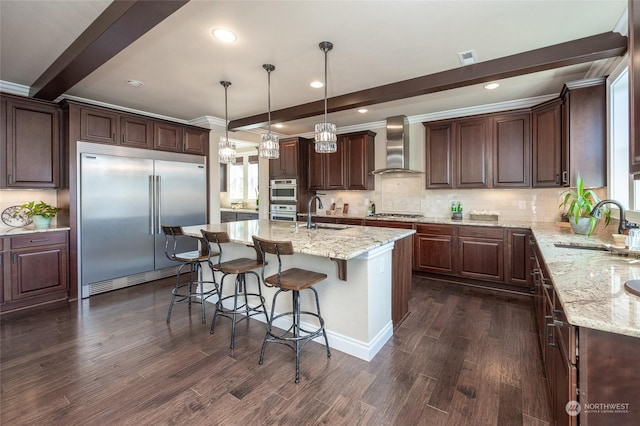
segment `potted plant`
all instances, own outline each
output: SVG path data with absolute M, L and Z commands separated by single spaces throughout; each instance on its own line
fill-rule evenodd
M 36 228 L 48 228 L 51 220 L 56 215 L 59 210 L 59 208 L 50 205 L 41 200 L 38 204 L 34 200 L 21 205 L 19 211 L 14 214 L 22 213 L 28 217 L 32 218 Z
M 585 234 L 590 236 L 593 232 L 600 219 L 590 216 L 594 206 L 601 200 L 593 190 L 584 188 L 584 182 L 578 173 L 575 189 L 569 189 L 563 192 L 564 196 L 559 206 L 563 208 L 567 208 L 566 212 L 570 223 L 574 231 L 578 234 Z M 605 226 L 610 223 L 610 210 L 605 206 L 600 207 L 605 218 Z

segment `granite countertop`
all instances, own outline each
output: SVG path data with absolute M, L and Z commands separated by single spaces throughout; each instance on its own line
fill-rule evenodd
M 615 228 L 609 227 L 601 229 L 597 235 L 588 236 L 575 234 L 567 223 L 541 223 L 531 227 L 559 299 L 564 308 L 569 324 L 636 337 L 640 337 L 640 297 L 625 291 L 624 284 L 629 279 L 640 279 L 640 261 L 632 256 L 623 256 L 614 251 L 603 251 L 556 247 L 556 243 L 580 246 L 608 248 L 614 242 L 610 232 L 615 232 Z
M 316 229 L 308 230 L 302 222 L 297 223 L 262 220 L 254 220 L 219 224 L 198 225 L 182 228 L 186 234 L 199 237 L 201 229 L 212 231 L 226 230 L 233 242 L 249 245 L 253 245 L 252 236 L 256 235 L 263 238 L 273 240 L 286 240 L 292 242 L 295 253 L 305 254 L 343 260 L 347 260 L 389 243 L 412 235 L 416 231 L 409 229 L 403 229 L 351 226 L 345 226 L 340 229 Z
M 64 226 L 52 225 L 48 228 L 44 229 L 37 229 L 32 225 L 21 227 L 0 227 L 0 237 L 5 236 L 10 236 L 28 234 L 32 233 L 49 232 L 62 231 L 66 231 L 70 230 L 70 226 Z

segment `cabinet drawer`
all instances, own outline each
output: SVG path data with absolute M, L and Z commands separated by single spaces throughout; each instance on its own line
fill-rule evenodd
M 11 237 L 11 248 L 13 249 L 33 247 L 57 244 L 66 244 L 66 233 L 62 232 L 43 232 L 41 233 L 36 233 L 25 235 Z
M 454 235 L 454 225 L 447 225 L 425 224 L 416 224 L 416 233 L 421 234 L 444 235 Z
M 491 227 L 473 226 L 459 226 L 458 235 L 461 237 L 487 238 L 494 239 L 504 239 L 504 229 L 500 228 Z

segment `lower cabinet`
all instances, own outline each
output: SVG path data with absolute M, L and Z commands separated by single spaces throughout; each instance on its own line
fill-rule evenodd
M 258 213 L 239 212 L 227 211 L 221 211 L 221 223 L 226 223 L 231 222 L 251 220 L 257 220 L 259 217 Z
M 460 226 L 458 230 L 458 248 L 457 257 L 459 270 L 459 274 L 464 277 L 471 278 L 503 282 L 504 278 L 505 237 L 503 228 L 499 228 L 472 226 Z
M 3 273 L 9 280 L 2 279 L 3 289 L 1 312 L 23 308 L 43 303 L 66 299 L 69 285 L 68 238 L 68 231 L 54 232 L 39 232 L 4 238 L 2 257 L 4 268 Z
M 445 274 L 456 274 L 455 268 L 456 236 L 456 228 L 452 225 L 422 224 L 416 224 L 416 233 L 414 239 L 414 269 L 419 271 L 430 272 Z

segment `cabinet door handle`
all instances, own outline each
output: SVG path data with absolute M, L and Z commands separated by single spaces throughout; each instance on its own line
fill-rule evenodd
M 556 320 L 554 319 L 553 325 L 559 327 L 564 327 L 565 323 L 562 321 Z
M 13 264 L 17 264 L 17 253 L 14 253 L 13 256 Z
M 41 242 L 45 242 L 50 240 L 47 238 L 41 238 L 39 239 L 31 239 L 30 242 L 32 243 Z
M 561 175 L 557 174 L 555 176 L 555 182 L 556 184 L 560 184 L 560 176 Z
M 549 346 L 556 347 L 557 345 L 553 340 L 553 334 L 554 333 L 550 332 L 550 327 L 555 327 L 555 324 L 554 324 L 547 321 L 545 323 L 545 332 L 547 343 Z M 545 320 L 553 320 L 551 319 L 553 318 L 549 316 L 545 316 Z
M 9 174 L 8 177 L 8 184 L 12 184 L 14 183 L 13 180 L 12 174 Z
M 568 173 L 567 171 L 563 171 L 562 174 L 562 183 L 568 183 Z

